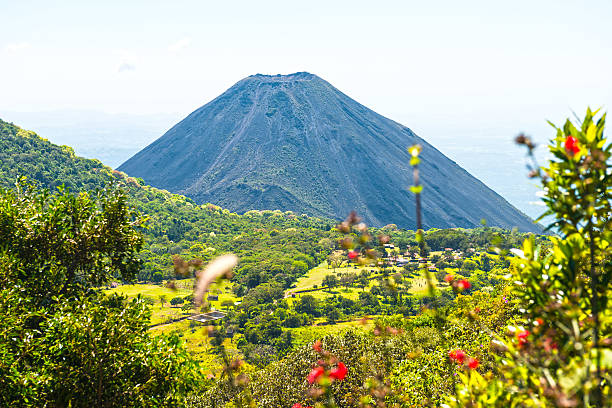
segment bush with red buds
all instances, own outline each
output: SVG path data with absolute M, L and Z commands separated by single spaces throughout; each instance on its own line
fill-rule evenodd
M 612 258 L 612 209 L 611 144 L 604 135 L 605 117 L 588 109 L 584 119 L 577 125 L 568 120 L 560 127 L 555 127 L 557 133 L 549 147 L 552 157 L 547 166 L 538 166 L 530 146 L 528 153 L 533 163 L 529 167 L 530 173 L 541 180 L 546 215 L 554 220 L 548 228 L 555 232 L 547 246 L 537 246 L 533 237 L 527 238 L 513 260 L 509 285 L 519 309 L 515 320 L 519 327 L 509 326 L 505 336 L 499 334 L 491 344 L 496 357 L 498 374 L 484 379 L 475 373 L 469 377 L 462 377 L 457 394 L 447 398 L 447 405 L 454 407 L 475 406 L 523 406 L 602 407 L 612 406 L 612 363 L 609 309 L 609 300 L 612 296 L 612 269 L 608 261 Z M 526 146 L 528 139 L 522 134 L 516 142 Z

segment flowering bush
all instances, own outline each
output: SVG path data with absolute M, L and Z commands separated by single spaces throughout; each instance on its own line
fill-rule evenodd
M 568 120 L 558 131 L 549 148 L 554 157 L 546 167 L 539 167 L 534 161 L 530 175 L 540 178 L 545 195 L 544 202 L 548 208 L 545 214 L 554 217 L 554 222 L 549 228 L 559 234 L 550 238 L 553 247 L 548 250 L 535 246 L 533 238 L 525 240 L 522 251 L 517 251 L 511 278 L 511 287 L 520 308 L 519 327 L 511 326 L 491 344 L 497 354 L 495 376 L 473 378 L 463 377 L 456 396 L 447 398 L 450 406 L 519 406 L 602 407 L 611 405 L 610 387 L 612 364 L 611 316 L 608 301 L 612 271 L 611 256 L 612 232 L 609 225 L 612 184 L 609 162 L 610 145 L 604 136 L 605 114 L 595 121 L 595 114 L 588 109 L 586 116 L 578 128 Z M 521 136 L 516 142 L 526 145 L 532 158 L 534 146 L 528 138 Z

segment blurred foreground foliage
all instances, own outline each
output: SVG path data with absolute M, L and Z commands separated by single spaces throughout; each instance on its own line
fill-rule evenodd
M 0 189 L 0 387 L 0 405 L 13 407 L 168 406 L 179 404 L 183 396 L 193 386 L 197 369 L 177 336 L 151 336 L 148 332 L 150 313 L 148 304 L 141 297 L 131 300 L 118 296 L 105 296 L 92 288 L 116 276 L 127 280 L 134 277 L 138 267 L 137 254 L 143 239 L 135 229 L 141 219 L 126 206 L 126 196 L 118 191 L 102 191 L 94 195 L 83 193 L 75 195 L 61 190 L 54 196 L 21 184 L 14 190 Z

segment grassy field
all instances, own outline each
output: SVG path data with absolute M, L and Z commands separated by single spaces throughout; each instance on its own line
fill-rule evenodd
M 187 319 L 165 324 L 165 322 L 179 318 L 185 318 L 192 314 L 191 310 L 184 311 L 179 307 L 172 307 L 169 302 L 174 297 L 184 297 L 190 295 L 193 291 L 193 279 L 176 281 L 176 289 L 171 289 L 161 285 L 145 284 L 121 285 L 116 288 L 105 290 L 106 293 L 117 293 L 133 298 L 139 295 L 153 299 L 151 323 L 156 326 L 151 328 L 151 333 L 175 333 L 184 340 L 187 348 L 208 372 L 216 372 L 222 367 L 217 356 L 211 353 L 209 342 L 205 326 L 199 323 Z M 211 294 L 219 295 L 219 300 L 209 302 L 212 309 L 223 310 L 222 302 L 226 300 L 234 302 L 240 300 L 233 295 L 229 286 L 221 287 L 213 285 L 210 290 Z M 225 345 L 230 353 L 235 354 L 239 352 L 230 339 L 225 339 Z M 165 296 L 165 303 L 162 307 L 160 296 Z
M 351 272 L 360 273 L 362 269 L 367 269 L 372 271 L 379 272 L 379 267 L 356 267 L 351 265 L 349 266 L 345 264 L 341 267 L 335 268 L 335 270 L 328 266 L 327 262 L 325 261 L 319 265 L 309 270 L 305 276 L 299 278 L 296 284 L 296 287 L 291 289 L 291 291 L 311 289 L 316 285 L 321 286 L 323 280 L 326 275 L 346 273 Z
M 295 300 L 299 299 L 303 296 L 309 295 L 315 297 L 316 299 L 323 300 L 329 297 L 334 296 L 339 294 L 346 298 L 353 300 L 357 300 L 358 298 L 359 292 L 361 292 L 361 288 L 351 287 L 347 289 L 343 287 L 339 287 L 329 290 L 319 290 L 310 292 L 300 293 L 295 294 L 295 297 L 290 297 L 285 300 L 291 305 Z
M 158 324 L 187 315 L 187 312 L 182 311 L 180 307 L 172 307 L 169 302 L 173 298 L 177 296 L 184 297 L 190 294 L 191 290 L 180 288 L 175 290 L 158 285 L 144 284 L 137 284 L 133 285 L 121 285 L 115 288 L 104 291 L 109 294 L 115 293 L 127 296 L 133 298 L 139 295 L 153 299 L 151 322 L 153 324 Z M 165 297 L 164 305 L 162 307 L 161 296 Z
M 422 275 L 412 278 L 411 283 L 412 285 L 408 292 L 418 297 L 428 295 L 429 293 L 428 285 L 426 277 Z M 436 281 L 435 277 L 432 277 L 432 281 L 436 289 L 439 287 L 439 282 Z
M 296 287 L 292 288 L 287 291 L 288 298 L 287 299 L 290 304 L 296 299 L 307 294 L 313 296 L 318 299 L 322 299 L 339 294 L 346 298 L 353 300 L 357 300 L 362 289 L 355 286 L 347 288 L 340 286 L 330 289 L 324 289 L 303 293 L 295 293 L 295 291 L 313 289 L 315 285 L 320 287 L 325 276 L 327 275 L 334 274 L 334 270 L 328 267 L 327 262 L 324 262 L 319 265 L 309 270 L 307 274 L 297 280 Z M 419 297 L 428 295 L 427 280 L 423 272 L 419 272 L 417 276 L 410 278 L 412 285 L 409 292 L 414 295 Z M 368 285 L 364 290 L 368 290 L 377 283 L 376 277 L 379 276 L 380 268 L 376 267 L 364 267 L 344 266 L 339 268 L 335 268 L 336 275 L 343 273 L 353 272 L 359 274 L 363 268 L 373 271 Z M 445 286 L 445 283 L 439 284 L 434 277 L 433 280 L 437 288 Z M 393 267 L 393 269 L 398 272 L 402 271 L 402 268 Z M 449 273 L 453 272 L 449 269 Z
M 110 293 L 118 293 L 127 296 L 131 298 L 140 295 L 144 297 L 151 297 L 157 302 L 159 302 L 159 296 L 165 296 L 168 301 L 175 296 L 179 296 L 183 297 L 189 295 L 192 291 L 191 289 L 187 289 L 179 286 L 176 290 L 165 287 L 161 285 L 145 284 L 135 284 L 133 285 L 121 285 L 116 288 L 110 289 L 105 292 Z
M 218 357 L 212 353 L 207 334 L 206 326 L 191 320 L 184 320 L 170 324 L 159 326 L 152 328 L 151 332 L 155 334 L 170 333 L 175 333 L 184 341 L 187 348 L 208 372 L 218 372 L 221 368 L 221 362 Z M 237 355 L 239 352 L 230 338 L 226 338 L 224 342 L 227 351 L 232 355 Z
M 372 329 L 374 324 L 372 319 L 368 319 L 365 323 L 360 320 L 356 320 L 345 322 L 341 322 L 331 325 L 316 325 L 291 329 L 292 333 L 294 336 L 294 346 L 297 347 L 304 345 L 313 343 L 314 341 L 323 337 L 329 334 L 337 334 L 349 330 L 368 331 Z
M 108 293 L 119 293 L 132 298 L 139 295 L 150 298 L 153 302 L 151 323 L 157 326 L 151 328 L 152 333 L 175 333 L 185 341 L 187 347 L 208 371 L 214 372 L 221 367 L 216 356 L 211 353 L 205 326 L 187 319 L 174 322 L 169 321 L 179 318 L 185 318 L 192 314 L 191 310 L 184 311 L 179 307 L 171 307 L 170 300 L 175 297 L 186 297 L 192 293 L 193 279 L 176 281 L 176 289 L 170 289 L 163 285 L 144 284 L 122 285 L 116 288 L 104 290 Z M 359 294 L 365 289 L 355 286 L 347 287 L 339 286 L 334 288 L 291 295 L 294 291 L 320 287 L 325 276 L 334 273 L 333 269 L 323 262 L 298 280 L 295 287 L 288 290 L 287 300 L 289 304 L 305 295 L 311 295 L 318 299 L 323 300 L 331 296 L 339 295 L 354 300 L 359 300 Z M 339 333 L 348 330 L 370 330 L 373 324 L 371 319 L 364 325 L 360 320 L 356 320 L 328 325 L 321 318 L 313 326 L 290 329 L 294 335 L 294 345 L 298 347 L 312 342 L 329 334 Z M 236 302 L 240 300 L 233 295 L 230 284 L 226 282 L 223 286 L 213 285 L 209 292 L 218 296 L 219 300 L 209 302 L 212 309 L 222 310 L 226 307 L 221 304 L 225 301 Z M 412 280 L 409 292 L 416 296 L 424 296 L 428 294 L 427 283 L 424 273 L 420 272 L 409 278 L 402 268 L 393 268 L 398 272 L 402 271 L 405 279 Z M 345 265 L 335 269 L 336 276 L 350 272 L 360 274 L 362 269 L 368 269 L 372 274 L 365 291 L 378 284 L 377 277 L 381 276 L 379 267 L 356 267 Z M 230 339 L 225 339 L 227 350 L 234 354 L 240 353 Z M 163 306 L 160 300 L 165 297 Z M 450 274 L 457 271 L 447 270 Z M 443 282 L 440 287 L 447 285 Z
M 175 297 L 185 297 L 189 295 L 193 292 L 193 279 L 184 279 L 176 282 L 176 289 L 171 289 L 161 285 L 145 284 L 125 285 L 121 285 L 116 288 L 105 290 L 106 293 L 117 293 L 133 298 L 139 295 L 149 298 L 153 300 L 151 323 L 158 324 L 182 317 L 188 316 L 191 312 L 182 310 L 180 306 L 176 307 L 170 305 L 170 300 Z M 233 303 L 240 300 L 231 291 L 231 287 L 227 286 L 222 288 L 216 285 L 212 285 L 209 293 L 218 295 L 219 299 L 216 301 L 210 301 L 210 307 L 219 310 L 224 310 L 223 301 L 230 301 Z M 163 306 L 161 300 L 162 295 L 165 299 Z

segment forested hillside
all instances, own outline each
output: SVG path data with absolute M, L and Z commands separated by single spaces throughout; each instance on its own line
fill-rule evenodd
M 29 182 L 52 191 L 62 184 L 73 191 L 91 191 L 104 188 L 110 183 L 127 191 L 130 205 L 148 218 L 142 231 L 145 236 L 145 244 L 140 254 L 144 262 L 137 276 L 138 280 L 152 280 L 159 281 L 173 277 L 172 255 L 181 255 L 187 258 L 199 258 L 205 261 L 223 252 L 231 251 L 241 256 L 237 280 L 252 288 L 260 283 L 277 281 L 282 287 L 287 287 L 308 269 L 320 263 L 332 249 L 331 221 L 302 216 L 290 212 L 270 211 L 251 211 L 243 215 L 239 215 L 211 204 L 197 205 L 185 197 L 143 185 L 142 181 L 106 167 L 100 161 L 76 157 L 70 147 L 54 145 L 36 134 L 0 120 L 0 187 L 12 188 L 23 176 Z

